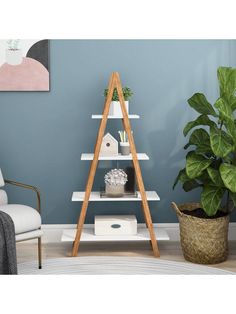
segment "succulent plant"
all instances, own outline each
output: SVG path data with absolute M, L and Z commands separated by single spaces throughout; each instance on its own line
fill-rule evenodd
M 17 50 L 19 49 L 18 46 L 20 40 L 18 39 L 14 40 L 10 39 L 7 41 L 8 47 L 8 49 L 11 50 Z
M 131 89 L 128 87 L 123 87 L 122 89 L 125 101 L 129 101 L 127 100 L 132 97 L 133 93 Z M 118 93 L 116 87 L 113 92 L 112 102 L 113 101 L 119 101 L 119 98 Z M 107 97 L 108 93 L 108 89 L 105 89 L 104 92 L 105 99 Z

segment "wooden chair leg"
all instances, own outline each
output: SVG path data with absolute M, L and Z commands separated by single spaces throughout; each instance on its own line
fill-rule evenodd
M 41 238 L 42 237 L 38 238 L 38 268 L 41 269 L 42 269 L 42 243 Z

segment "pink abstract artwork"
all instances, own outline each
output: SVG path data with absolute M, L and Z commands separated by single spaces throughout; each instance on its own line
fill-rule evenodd
M 48 58 L 48 40 L 33 40 L 29 41 L 23 40 L 8 40 L 3 47 L 3 52 L 0 56 L 0 91 L 50 91 L 49 81 Z
M 33 59 L 29 58 L 23 58 L 22 64 L 16 65 L 12 65 L 5 63 L 1 66 L 0 71 L 0 90 L 5 91 L 38 91 L 49 90 L 49 74 L 46 68 L 39 62 Z

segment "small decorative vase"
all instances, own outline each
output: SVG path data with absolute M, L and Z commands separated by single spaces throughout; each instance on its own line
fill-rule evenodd
M 122 155 L 129 155 L 130 153 L 130 147 L 129 142 L 120 142 L 121 154 Z
M 105 191 L 108 196 L 113 197 L 122 197 L 124 194 L 124 185 L 114 185 L 106 184 L 105 187 Z
M 11 65 L 17 65 L 21 64 L 23 59 L 22 56 L 22 50 L 20 49 L 7 49 L 6 52 L 6 63 L 10 64 Z
M 114 116 L 122 117 L 123 116 L 122 113 L 120 102 L 121 101 L 112 101 L 111 104 L 110 108 L 109 115 Z M 125 101 L 125 105 L 128 115 L 129 113 L 129 101 Z

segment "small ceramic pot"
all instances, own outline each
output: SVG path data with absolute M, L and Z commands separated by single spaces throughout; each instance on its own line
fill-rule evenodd
M 108 196 L 115 197 L 122 197 L 124 194 L 124 185 L 112 185 L 106 184 L 105 187 L 105 191 Z
M 130 147 L 129 142 L 120 142 L 121 154 L 122 155 L 129 155 L 130 153 Z
M 120 103 L 119 101 L 112 101 L 110 107 L 109 115 L 113 116 L 122 117 L 123 117 Z M 128 115 L 129 113 L 129 101 L 125 101 L 125 105 Z
M 11 65 L 17 65 L 21 64 L 23 59 L 22 54 L 22 50 L 20 49 L 7 49 L 6 52 L 6 62 Z

